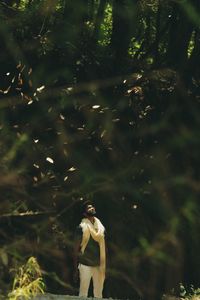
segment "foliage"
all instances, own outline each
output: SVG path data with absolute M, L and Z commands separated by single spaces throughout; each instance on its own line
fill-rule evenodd
M 30 257 L 27 262 L 26 264 L 19 268 L 19 269 L 15 277 L 13 285 L 13 288 L 11 292 L 8 296 L 10 300 L 15 300 L 20 299 L 23 297 L 25 299 L 29 299 L 39 294 L 44 293 L 44 288 L 45 286 L 43 280 L 41 276 L 41 271 L 39 266 L 35 258 L 34 257 Z
M 199 283 L 200 267 L 198 258 L 200 249 L 199 238 L 199 127 L 200 75 L 199 68 L 200 46 L 198 17 L 200 12 L 199 0 L 182 1 L 76 0 L 57 1 L 49 0 L 9 0 L 0 2 L 1 39 L 0 76 L 0 197 L 1 204 L 0 228 L 0 271 L 2 275 L 0 279 L 1 294 L 8 294 L 12 277 L 11 270 L 24 261 L 24 257 L 36 256 L 43 270 L 48 291 L 52 293 L 76 294 L 78 289 L 72 281 L 73 233 L 80 219 L 79 207 L 84 199 L 93 199 L 97 207 L 97 212 L 107 229 L 108 259 L 106 297 L 155 299 L 174 288 L 177 292 L 180 282 L 187 286 L 194 284 L 195 290 Z M 24 265 L 18 275 L 30 281 L 25 289 L 26 293 L 37 287 L 42 288 L 39 274 L 36 279 L 25 277 L 26 269 Z M 19 292 L 21 281 L 18 276 L 12 289 Z
M 112 30 L 112 6 L 108 3 L 106 7 L 104 15 L 104 19 L 102 23 L 101 22 L 100 35 L 98 42 L 101 46 L 108 46 L 110 43 L 111 34 Z

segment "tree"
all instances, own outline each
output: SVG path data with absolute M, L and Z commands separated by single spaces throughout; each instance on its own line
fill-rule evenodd
M 167 54 L 169 63 L 172 67 L 178 68 L 182 70 L 185 66 L 187 62 L 188 56 L 188 49 L 194 27 L 189 18 L 188 19 L 188 15 L 178 3 L 174 3 L 171 8 L 172 9 L 171 14 L 171 22 L 169 32 L 169 41 Z
M 128 12 L 128 4 L 126 0 L 115 0 L 113 3 L 113 26 L 111 38 L 111 47 L 113 55 L 113 63 L 114 73 L 120 73 L 125 71 L 124 68 L 124 63 L 126 60 L 128 54 L 128 50 L 130 42 L 130 20 Z

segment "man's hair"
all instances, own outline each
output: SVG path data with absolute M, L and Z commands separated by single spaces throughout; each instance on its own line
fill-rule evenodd
M 82 216 L 84 214 L 88 205 L 94 205 L 92 201 L 88 200 L 87 200 L 83 202 L 81 208 Z

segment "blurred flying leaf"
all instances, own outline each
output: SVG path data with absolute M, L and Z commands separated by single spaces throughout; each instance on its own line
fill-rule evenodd
M 44 84 L 43 86 L 40 86 L 39 88 L 35 89 L 40 93 L 44 90 L 45 86 Z
M 33 165 L 35 168 L 39 168 L 39 165 L 38 165 L 34 163 Z
M 76 168 L 75 167 L 71 167 L 71 168 L 67 170 L 70 172 L 72 172 L 76 170 Z
M 60 118 L 61 120 L 65 120 L 65 119 L 64 115 L 60 114 Z
M 47 161 L 52 164 L 54 163 L 54 160 L 52 158 L 48 157 L 47 156 L 46 161 Z
M 8 255 L 4 248 L 0 248 L 0 254 L 1 260 L 4 266 L 7 266 L 8 264 Z
M 0 90 L 1 93 L 6 94 L 10 91 L 11 87 L 10 85 L 6 90 Z

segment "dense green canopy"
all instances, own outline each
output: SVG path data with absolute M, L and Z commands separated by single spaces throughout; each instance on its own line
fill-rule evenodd
M 200 0 L 14 0 L 5 0 L 0 2 L 0 167 L 1 171 L 0 190 L 1 205 L 0 216 L 0 295 L 6 295 L 12 288 L 14 270 L 33 255 L 38 260 L 47 289 L 50 293 L 77 294 L 77 288 L 72 279 L 73 234 L 80 219 L 79 205 L 86 199 L 94 200 L 99 215 L 107 230 L 108 261 L 105 297 L 144 299 L 155 299 L 164 293 L 179 293 L 180 282 L 189 290 L 191 285 L 198 287 L 200 276 L 199 253 L 200 249 L 199 186 L 200 102 Z

